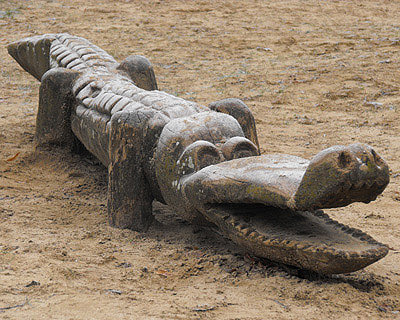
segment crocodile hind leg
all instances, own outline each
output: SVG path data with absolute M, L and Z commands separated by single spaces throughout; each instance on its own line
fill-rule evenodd
M 108 190 L 108 205 L 109 221 L 111 225 L 120 228 L 126 228 L 142 232 L 147 230 L 154 219 L 152 215 L 152 205 L 153 197 L 143 169 L 143 161 L 145 157 L 142 147 L 143 142 L 143 138 L 140 133 L 140 120 L 136 113 L 120 112 L 113 115 L 111 119 L 109 147 L 109 154 L 110 160 L 108 168 L 109 175 Z
M 120 64 L 117 68 L 119 70 L 124 71 L 135 84 L 138 87 L 150 91 L 158 89 L 155 77 L 153 68 L 149 60 L 143 56 L 137 55 L 133 55 L 128 57 L 123 61 Z
M 257 147 L 260 151 L 259 144 L 256 129 L 255 121 L 254 117 L 249 109 L 244 102 L 239 99 L 233 98 L 229 98 L 213 102 L 209 105 L 209 109 L 219 112 L 231 115 L 233 117 L 238 121 L 242 128 L 246 138 L 253 142 Z
M 71 91 L 74 81 L 80 72 L 62 68 L 55 68 L 48 71 L 44 74 L 41 80 L 41 84 L 39 94 L 39 104 L 36 122 L 36 132 L 35 134 L 38 146 L 50 144 L 54 144 L 64 146 L 68 146 L 72 148 L 76 145 L 76 138 L 71 129 L 71 114 L 75 101 Z

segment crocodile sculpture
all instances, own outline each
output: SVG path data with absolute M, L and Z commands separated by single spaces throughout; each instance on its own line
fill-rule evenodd
M 154 199 L 168 205 L 187 220 L 199 225 L 215 227 L 224 235 L 253 254 L 283 263 L 325 274 L 344 273 L 358 270 L 384 257 L 389 249 L 361 231 L 341 224 L 330 218 L 319 209 L 344 206 L 357 201 L 368 203 L 376 198 L 385 188 L 389 181 L 389 169 L 384 160 L 368 145 L 358 144 L 331 147 L 318 153 L 311 161 L 299 157 L 282 154 L 260 155 L 254 119 L 246 105 L 238 99 L 226 99 L 204 106 L 179 98 L 158 90 L 152 66 L 143 56 L 130 56 L 120 64 L 111 56 L 85 39 L 65 34 L 48 34 L 28 38 L 9 44 L 8 52 L 25 70 L 41 81 L 36 130 L 37 145 L 50 144 L 72 146 L 81 143 L 108 168 L 108 210 L 110 225 L 145 232 L 153 220 L 152 203 Z

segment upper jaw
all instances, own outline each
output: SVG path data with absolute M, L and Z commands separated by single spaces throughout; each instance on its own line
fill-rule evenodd
M 353 202 L 363 202 L 367 203 L 374 200 L 385 188 L 389 181 L 389 169 L 385 161 L 374 152 L 370 146 L 355 144 L 348 146 L 336 146 L 325 150 L 316 155 L 311 161 L 294 156 L 279 154 L 274 154 L 236 159 L 206 167 L 195 173 L 181 179 L 181 188 L 185 201 L 200 210 L 207 204 L 230 203 L 255 203 L 301 211 L 345 206 Z
M 311 160 L 294 197 L 294 201 L 298 210 L 307 210 L 338 207 L 345 206 L 354 202 L 362 202 L 367 203 L 374 200 L 385 188 L 389 182 L 389 169 L 386 163 L 370 146 L 362 144 L 354 144 L 347 146 L 335 146 L 322 151 Z
M 182 178 L 182 191 L 184 199 L 199 210 L 204 209 L 209 204 L 240 203 L 255 203 L 284 208 L 288 208 L 291 199 L 295 193 L 298 187 L 305 170 L 309 162 L 306 160 L 295 156 L 272 154 L 274 155 L 248 157 L 233 160 L 206 167 L 188 177 Z

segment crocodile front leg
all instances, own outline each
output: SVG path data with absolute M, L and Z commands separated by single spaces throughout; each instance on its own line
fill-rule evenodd
M 54 144 L 72 147 L 75 145 L 76 139 L 71 129 L 71 113 L 76 100 L 71 91 L 74 82 L 80 73 L 69 69 L 61 68 L 56 68 L 48 71 L 42 77 L 39 95 L 39 104 L 36 125 L 36 137 L 38 145 Z
M 111 225 L 120 228 L 126 228 L 141 232 L 146 231 L 153 221 L 152 210 L 152 206 L 153 196 L 146 178 L 143 165 L 143 161 L 146 157 L 143 153 L 143 138 L 141 132 L 141 122 L 139 113 L 119 112 L 112 116 L 111 120 L 109 151 L 110 160 L 108 168 L 109 175 L 108 190 L 108 207 L 109 221 Z

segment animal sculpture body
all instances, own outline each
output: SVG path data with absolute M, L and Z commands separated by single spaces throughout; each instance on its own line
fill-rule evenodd
M 140 56 L 131 56 L 119 64 L 106 52 L 82 38 L 64 34 L 49 34 L 24 39 L 10 44 L 7 50 L 23 68 L 41 81 L 36 131 L 37 144 L 56 144 L 72 147 L 78 140 L 106 166 L 109 172 L 108 207 L 110 225 L 144 232 L 152 222 L 152 203 L 154 199 L 167 204 L 187 220 L 200 225 L 212 225 L 227 237 L 256 255 L 302 268 L 328 274 L 356 271 L 386 256 L 388 248 L 361 231 L 347 227 L 331 219 L 319 209 L 343 206 L 356 201 L 368 202 L 374 200 L 384 189 L 389 181 L 389 169 L 384 160 L 369 146 L 360 144 L 345 146 L 335 146 L 320 152 L 310 161 L 299 157 L 281 154 L 260 155 L 254 119 L 249 109 L 238 99 L 228 99 L 202 106 L 158 90 L 153 70 L 148 60 Z

